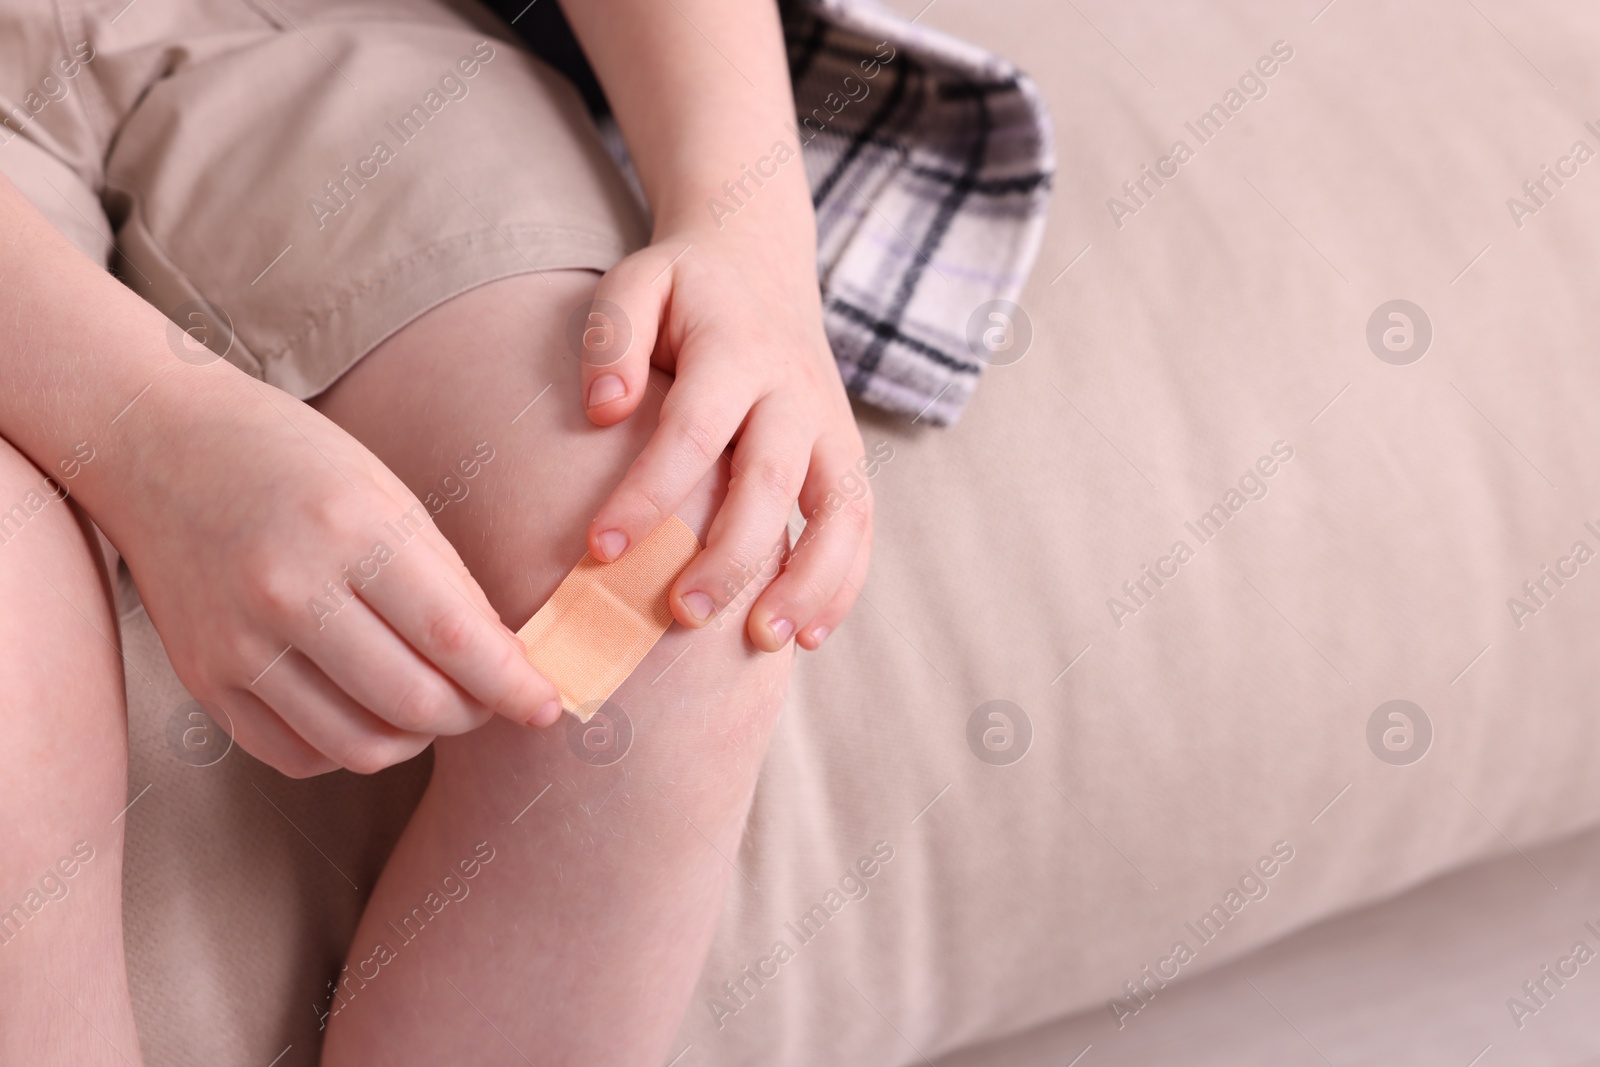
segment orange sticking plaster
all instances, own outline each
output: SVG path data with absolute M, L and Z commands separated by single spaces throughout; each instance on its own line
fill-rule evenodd
M 668 590 L 701 547 L 693 531 L 674 515 L 619 560 L 605 564 L 587 553 L 533 617 L 518 632 L 529 661 L 558 688 L 564 709 L 587 722 L 637 666 L 674 621 L 668 606 Z

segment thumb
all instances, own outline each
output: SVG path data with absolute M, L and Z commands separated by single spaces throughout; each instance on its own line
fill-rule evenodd
M 623 259 L 601 278 L 576 338 L 577 353 L 582 363 L 582 398 L 590 421 L 601 426 L 615 425 L 633 413 L 642 398 L 663 309 L 670 286 L 670 254 L 658 246 L 650 246 Z

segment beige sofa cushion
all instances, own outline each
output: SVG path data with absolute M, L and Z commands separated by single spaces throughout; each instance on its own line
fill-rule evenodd
M 1557 881 L 1566 900 L 1595 900 L 1600 891 L 1600 831 L 1591 831 L 1451 872 L 1399 897 L 1331 919 L 1158 994 L 1158 1005 L 1118 1032 L 1098 1008 L 1004 1039 L 940 1057 L 936 1067 L 1065 1067 L 1081 1055 L 1077 1067 L 1237 1067 L 1242 1064 L 1381 1064 L 1385 1067 L 1463 1067 L 1495 1064 L 1588 1065 L 1600 1043 L 1600 986 L 1592 980 L 1595 959 L 1579 964 L 1575 945 L 1600 952 L 1597 918 L 1576 919 L 1571 908 L 1529 907 L 1531 890 L 1545 886 L 1530 862 Z M 1543 982 L 1538 1004 L 1522 989 L 1524 982 Z

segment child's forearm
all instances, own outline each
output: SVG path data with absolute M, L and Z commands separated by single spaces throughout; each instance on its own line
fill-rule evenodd
M 48 224 L 6 179 L 0 180 L 0 434 L 71 492 L 103 526 L 116 513 L 117 486 L 126 487 L 146 447 L 132 427 L 149 423 L 123 416 L 131 403 L 153 407 L 168 401 L 184 385 L 171 379 L 192 368 L 175 358 L 163 342 L 164 317 L 82 254 Z
M 653 209 L 657 236 L 718 227 L 709 200 L 755 211 L 770 238 L 791 233 L 809 258 L 813 223 L 808 189 L 794 133 L 794 108 L 776 3 L 758 0 L 563 0 L 563 7 L 608 96 Z M 775 153 L 775 142 L 782 142 L 786 150 Z M 732 182 L 734 197 L 723 186 Z

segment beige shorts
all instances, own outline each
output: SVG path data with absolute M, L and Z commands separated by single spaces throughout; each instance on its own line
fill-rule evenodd
M 392 332 L 456 294 L 501 277 L 549 269 L 606 269 L 644 239 L 642 212 L 570 85 L 514 42 L 513 31 L 477 7 L 434 0 L 56 0 L 0 0 L 0 169 L 59 227 L 96 260 L 113 265 L 126 284 L 242 369 L 304 399 L 321 391 Z

